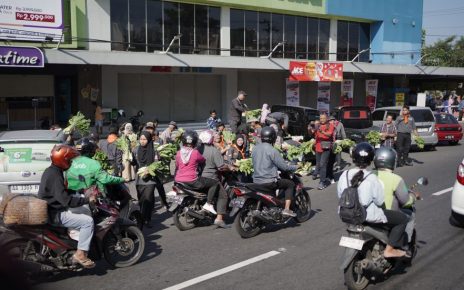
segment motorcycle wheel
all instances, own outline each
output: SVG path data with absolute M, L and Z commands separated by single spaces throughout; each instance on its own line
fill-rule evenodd
M 260 223 L 256 219 L 251 216 L 251 213 L 256 204 L 257 203 L 253 202 L 245 205 L 237 214 L 234 223 L 236 229 L 239 234 L 242 238 L 250 238 L 258 235 L 261 231 Z
M 298 223 L 302 223 L 308 220 L 311 214 L 311 202 L 310 197 L 307 191 L 306 190 L 302 190 L 302 191 L 295 199 L 295 206 L 297 217 L 296 215 L 295 219 Z
M 134 226 L 130 226 L 120 230 L 121 239 L 118 242 L 118 239 L 110 230 L 104 240 L 103 245 L 104 257 L 107 262 L 114 267 L 121 268 L 131 266 L 138 262 L 144 252 L 145 244 L 145 240 L 143 234 L 140 229 Z
M 188 215 L 184 209 L 188 208 L 192 205 L 192 201 L 189 200 L 186 205 L 182 207 L 178 207 L 174 213 L 173 218 L 175 226 L 181 231 L 184 231 L 192 229 L 197 226 L 196 225 L 196 219 Z
M 357 254 L 353 259 L 347 268 L 345 269 L 344 274 L 345 283 L 348 289 L 353 290 L 360 290 L 364 289 L 368 286 L 369 282 L 369 280 L 365 275 L 364 277 L 363 272 L 361 268 L 360 262 L 362 258 L 360 254 Z
M 140 211 L 136 210 L 136 211 L 131 212 L 129 216 L 129 220 L 130 220 L 136 223 L 137 229 L 138 227 L 141 231 L 143 228 L 143 219 Z

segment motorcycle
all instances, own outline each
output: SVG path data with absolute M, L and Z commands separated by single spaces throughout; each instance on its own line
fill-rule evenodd
M 106 185 L 108 200 L 120 213 L 120 216 L 129 220 L 133 221 L 140 230 L 144 229 L 143 228 L 143 220 L 140 208 L 138 201 L 131 196 L 129 188 L 124 184 L 116 184 L 112 185 Z
M 83 269 L 82 265 L 73 263 L 72 258 L 76 250 L 78 233 L 59 225 L 48 225 L 33 226 L 19 225 L 6 227 L 2 226 L 4 231 L 1 237 L 1 243 L 2 249 L 19 263 L 23 267 L 30 278 L 38 277 L 44 273 L 53 273 L 67 271 L 79 271 Z M 94 234 L 88 255 L 90 259 L 96 261 L 104 258 L 111 266 L 120 268 L 131 266 L 138 262 L 144 252 L 145 240 L 141 230 L 137 228 L 136 223 L 120 216 L 120 213 L 107 198 L 99 196 L 91 211 L 95 224 Z
M 283 216 L 282 212 L 284 209 L 285 201 L 282 190 L 277 195 L 273 192 L 263 192 L 255 189 L 254 184 L 241 184 L 241 188 L 236 188 L 235 192 L 236 196 L 230 203 L 233 209 L 229 216 L 235 217 L 234 224 L 237 231 L 242 238 L 250 238 L 256 236 L 264 229 L 266 225 L 273 224 L 285 224 L 293 219 L 300 223 L 307 221 L 310 217 L 311 213 L 311 202 L 309 194 L 303 186 L 303 182 L 296 174 L 282 173 L 281 177 L 292 180 L 296 186 L 294 201 L 292 203 L 291 208 L 297 215 L 295 218 Z
M 406 259 L 389 259 L 384 257 L 383 253 L 388 242 L 389 228 L 380 224 L 351 225 L 347 224 L 347 236 L 342 236 L 339 245 L 345 249 L 340 269 L 344 271 L 344 277 L 347 288 L 353 290 L 361 290 L 366 288 L 370 281 L 377 281 L 386 278 L 389 272 L 401 265 L 400 261 L 406 261 L 406 266 L 410 265 L 417 252 L 416 237 L 416 232 L 415 227 L 412 231 L 408 247 L 411 257 Z M 421 185 L 426 186 L 428 183 L 428 179 L 424 177 L 420 177 L 416 183 L 408 190 L 412 193 L 417 185 Z M 413 206 L 412 213 L 416 212 Z

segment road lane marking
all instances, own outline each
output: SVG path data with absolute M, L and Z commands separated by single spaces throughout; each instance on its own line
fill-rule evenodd
M 452 191 L 453 187 L 451 187 L 446 189 L 445 189 L 432 194 L 434 196 L 439 196 L 441 195 L 449 192 Z
M 232 265 L 215 271 L 198 277 L 192 279 L 170 287 L 163 289 L 166 290 L 180 290 L 213 278 L 227 273 L 249 265 L 269 258 L 282 253 L 282 251 L 271 251 L 252 258 Z

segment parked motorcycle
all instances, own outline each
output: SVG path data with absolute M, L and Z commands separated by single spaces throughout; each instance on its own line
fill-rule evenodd
M 345 283 L 348 289 L 355 290 L 361 290 L 366 288 L 370 281 L 377 281 L 386 278 L 389 272 L 396 267 L 401 265 L 400 261 L 406 261 L 406 265 L 410 265 L 417 252 L 416 239 L 416 230 L 412 230 L 412 235 L 408 244 L 408 249 L 412 257 L 406 260 L 402 259 L 388 259 L 382 256 L 388 242 L 388 237 L 390 228 L 381 224 L 372 224 L 364 225 L 351 225 L 347 224 L 347 236 L 342 236 L 339 245 L 345 248 L 343 259 L 340 269 L 344 271 Z M 412 193 L 417 185 L 422 185 L 424 186 L 428 184 L 428 178 L 422 177 L 409 189 Z M 414 206 L 412 211 L 415 212 Z
M 69 229 L 58 225 L 47 225 L 38 226 L 18 226 L 3 227 L 4 232 L 1 237 L 2 249 L 18 261 L 32 278 L 36 277 L 43 273 L 53 273 L 63 271 L 79 271 L 83 269 L 81 265 L 73 263 L 72 257 L 77 247 L 77 241 L 70 236 L 77 237 Z M 128 219 L 121 217 L 120 213 L 106 197 L 99 196 L 96 203 L 92 208 L 92 214 L 95 224 L 94 234 L 89 251 L 89 258 L 96 261 L 104 258 L 111 265 L 115 267 L 126 267 L 131 266 L 138 262 L 144 252 L 145 240 L 141 230 L 137 228 L 136 223 Z
M 235 216 L 234 225 L 237 231 L 242 238 L 250 238 L 256 236 L 264 229 L 266 225 L 273 224 L 285 224 L 294 218 L 282 215 L 284 209 L 285 201 L 282 190 L 278 192 L 277 197 L 275 192 L 262 192 L 255 189 L 254 184 L 242 184 L 242 187 L 235 190 L 236 196 L 230 203 L 233 209 L 230 215 Z M 309 194 L 304 188 L 301 179 L 295 174 L 288 174 L 284 173 L 280 176 L 292 180 L 296 186 L 295 196 L 291 206 L 291 208 L 297 215 L 294 219 L 299 223 L 305 222 L 310 218 L 311 212 L 311 202 Z

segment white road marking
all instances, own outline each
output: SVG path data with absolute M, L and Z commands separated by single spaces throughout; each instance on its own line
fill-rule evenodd
M 176 290 L 183 289 L 188 287 L 202 282 L 213 278 L 227 273 L 249 265 L 269 258 L 282 253 L 282 251 L 271 251 L 252 258 L 232 265 L 215 271 L 198 277 L 192 279 L 170 287 L 163 289 L 166 290 Z
M 446 189 L 445 189 L 432 194 L 434 196 L 439 196 L 441 195 L 449 192 L 452 191 L 453 187 L 451 187 Z

